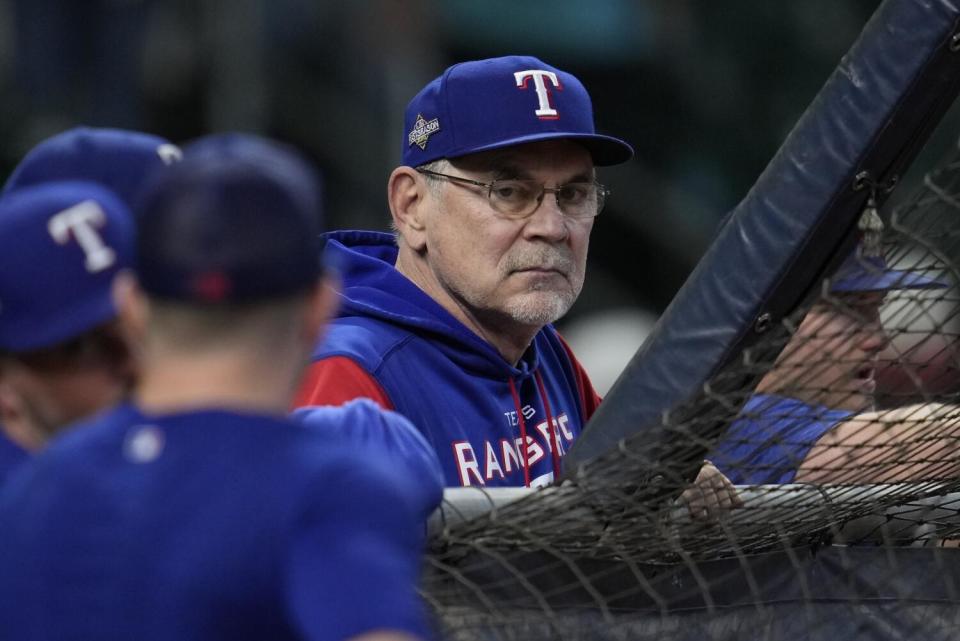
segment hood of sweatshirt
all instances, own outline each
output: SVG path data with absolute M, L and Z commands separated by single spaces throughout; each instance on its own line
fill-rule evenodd
M 398 253 L 394 234 L 366 231 L 339 231 L 325 234 L 324 260 L 341 278 L 341 305 L 336 317 L 346 322 L 352 317 L 373 317 L 411 332 L 428 338 L 452 360 L 469 372 L 501 380 L 522 380 L 532 375 L 538 367 L 538 342 L 543 338 L 543 330 L 539 333 L 514 367 L 492 345 L 473 332 L 394 267 Z M 546 331 L 554 332 L 549 325 Z

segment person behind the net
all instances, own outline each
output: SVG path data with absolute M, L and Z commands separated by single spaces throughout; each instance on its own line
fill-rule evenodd
M 709 458 L 736 484 L 779 484 L 795 482 L 889 482 L 951 478 L 960 473 L 954 453 L 960 444 L 960 412 L 957 407 L 936 403 L 914 404 L 894 409 L 876 410 L 874 395 L 881 354 L 890 340 L 881 322 L 880 312 L 888 292 L 902 290 L 926 290 L 947 287 L 946 283 L 918 272 L 891 269 L 879 252 L 865 253 L 860 244 L 832 278 L 825 281 L 825 291 L 805 315 L 771 367 Z
M 634 151 L 625 141 L 596 133 L 589 94 L 577 78 L 530 56 L 509 56 L 454 65 L 420 91 L 406 108 L 401 165 L 392 171 L 386 188 L 395 234 L 355 231 L 330 234 L 325 249 L 344 280 L 340 313 L 316 353 L 297 404 L 334 404 L 365 396 L 410 418 L 437 450 L 448 485 L 537 486 L 551 482 L 560 474 L 561 460 L 601 401 L 569 347 L 551 325 L 574 304 L 583 283 L 590 232 L 608 194 L 598 181 L 595 167 L 627 162 Z M 720 489 L 716 497 L 725 506 L 736 500 L 724 478 L 706 465 L 699 480 L 703 487 Z
M 311 429 L 284 417 L 310 353 L 337 299 L 321 265 L 319 211 L 312 168 L 291 151 L 265 140 L 238 135 L 211 136 L 186 150 L 184 160 L 160 174 L 137 208 L 136 276 L 126 271 L 116 278 L 115 292 L 124 328 L 143 346 L 141 375 L 130 402 L 70 428 L 14 473 L 0 495 L 0 639 L 33 639 L 319 639 L 401 640 L 427 635 L 423 609 L 415 592 L 423 543 L 423 478 L 415 488 L 405 468 L 384 452 L 342 444 L 315 423 Z M 367 400 L 324 412 L 332 434 L 343 432 L 337 424 L 405 426 L 405 418 L 384 412 Z M 436 506 L 442 489 L 438 474 L 429 500 Z
M 141 132 L 107 128 L 75 127 L 40 142 L 21 160 L 3 186 L 1 198 L 6 201 L 43 184 L 63 180 L 92 182 L 111 191 L 109 202 L 99 202 L 99 194 L 84 194 L 93 204 L 80 206 L 82 199 L 63 201 L 64 214 L 29 238 L 10 237 L 12 245 L 0 255 L 0 421 L 0 483 L 11 470 L 63 426 L 116 403 L 128 392 L 136 373 L 128 346 L 118 330 L 109 287 L 116 270 L 130 266 L 133 229 L 128 211 L 148 175 L 180 158 L 180 149 L 164 138 Z

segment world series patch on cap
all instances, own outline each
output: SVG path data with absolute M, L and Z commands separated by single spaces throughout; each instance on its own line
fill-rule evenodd
M 76 127 L 46 139 L 34 147 L 17 166 L 4 186 L 3 193 L 54 180 L 81 180 L 94 182 L 110 189 L 131 208 L 146 177 L 153 171 L 178 160 L 182 156 L 179 148 L 161 137 L 134 131 L 106 128 Z
M 596 133 L 590 96 L 582 84 L 576 77 L 529 56 L 508 56 L 453 65 L 416 95 L 406 108 L 402 156 L 403 164 L 415 167 L 442 158 L 454 158 L 477 152 L 543 140 L 572 138 L 587 148 L 598 166 L 620 164 L 633 156 L 633 148 L 621 139 Z
M 24 352 L 56 345 L 76 337 L 114 318 L 116 313 L 111 294 L 113 278 L 119 269 L 130 267 L 133 261 L 134 230 L 131 212 L 116 195 L 94 182 L 64 181 L 25 187 L 0 198 L 0 348 L 15 352 Z
M 201 304 L 234 303 L 261 300 L 306 289 L 315 284 L 322 271 L 319 177 L 310 165 L 292 149 L 260 137 L 242 134 L 210 135 L 185 148 L 183 160 L 160 172 L 146 188 L 137 208 L 137 273 L 144 290 L 156 297 Z

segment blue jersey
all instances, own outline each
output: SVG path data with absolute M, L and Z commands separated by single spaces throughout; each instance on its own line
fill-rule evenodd
M 13 475 L 0 496 L 0 638 L 22 640 L 243 640 L 342 639 L 381 628 L 425 635 L 424 613 L 416 593 L 424 533 L 416 490 L 410 488 L 406 475 L 373 447 L 361 452 L 315 430 L 279 418 L 215 410 L 148 416 L 129 404 L 86 423 L 76 425 Z M 354 423 L 368 420 L 369 405 L 354 405 L 326 419 Z
M 743 485 L 764 484 L 783 484 L 793 482 L 798 469 L 816 442 L 835 425 L 851 416 L 853 412 L 808 404 L 800 400 L 772 395 L 758 394 L 750 398 L 737 418 L 708 457 L 734 484 Z
M 0 428 L 0 487 L 2 487 L 7 478 L 17 466 L 28 458 L 27 452 L 13 442 L 3 434 L 2 428 Z
M 412 490 L 411 495 L 424 521 L 435 511 L 442 499 L 443 474 L 436 454 L 417 429 L 406 419 L 395 412 L 383 410 L 367 399 L 356 399 L 342 407 L 306 407 L 295 410 L 290 416 L 293 420 L 322 434 L 333 443 L 355 447 L 357 452 L 381 452 L 389 457 L 395 469 L 406 477 Z M 344 420 L 345 416 L 353 416 L 360 420 Z M 350 413 L 344 414 L 344 409 L 348 409 Z
M 324 257 L 336 267 L 343 280 L 340 310 L 315 354 L 305 391 L 297 402 L 314 405 L 335 404 L 349 398 L 367 396 L 407 417 L 424 435 L 438 455 L 448 485 L 522 486 L 549 483 L 560 468 L 561 458 L 580 433 L 598 400 L 585 374 L 553 327 L 543 327 L 516 365 L 506 361 L 494 347 L 464 326 L 439 304 L 393 267 L 398 252 L 393 235 L 373 232 L 342 232 L 328 234 Z

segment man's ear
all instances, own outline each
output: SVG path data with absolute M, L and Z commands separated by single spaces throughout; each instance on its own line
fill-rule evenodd
M 395 227 L 403 241 L 415 252 L 421 251 L 426 243 L 425 199 L 432 197 L 424 182 L 414 168 L 406 166 L 401 166 L 394 169 L 390 176 L 388 183 L 388 202 Z
M 0 428 L 9 439 L 25 450 L 32 452 L 40 450 L 43 446 L 46 440 L 43 430 L 34 424 L 20 397 L 11 385 L 0 379 Z

